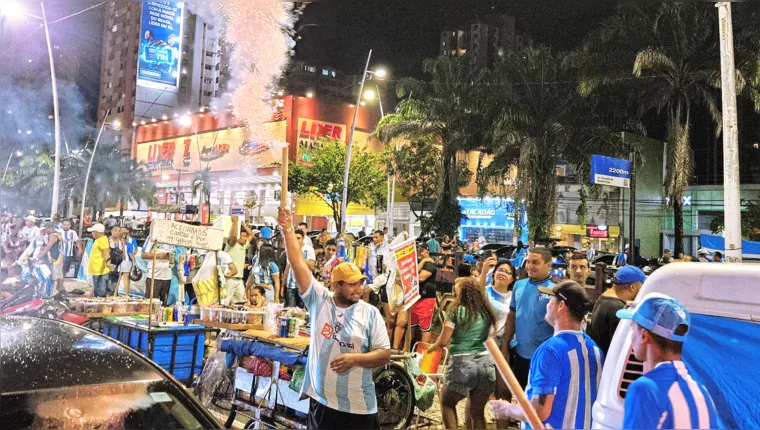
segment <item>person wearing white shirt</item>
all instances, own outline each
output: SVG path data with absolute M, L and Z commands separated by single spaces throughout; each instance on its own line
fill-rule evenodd
M 289 263 L 288 264 L 285 270 L 286 278 L 286 283 L 284 286 L 284 291 L 281 291 L 281 295 L 285 296 L 285 307 L 296 307 L 304 308 L 305 306 L 298 293 L 298 287 Z M 301 247 L 302 254 L 310 270 L 313 271 L 316 263 L 316 255 L 314 249 L 304 242 L 305 234 L 300 230 L 296 230 L 295 233 L 296 239 Z
M 172 277 L 172 268 L 175 262 L 176 254 L 176 248 L 171 245 L 153 243 L 149 235 L 141 251 L 141 258 L 145 260 L 147 266 L 146 279 L 146 288 L 153 288 L 155 293 L 165 307 L 168 301 L 168 296 L 171 285 Z M 155 271 L 153 265 L 153 260 L 155 256 Z M 156 284 L 152 287 L 153 283 Z
M 303 232 L 304 239 L 304 243 L 309 246 L 313 248 L 313 244 L 311 239 L 308 236 L 308 226 L 306 223 L 302 222 L 298 224 L 298 230 L 299 230 Z
M 21 232 L 22 239 L 28 244 L 32 243 L 34 239 L 40 235 L 40 229 L 36 225 L 36 219 L 34 216 L 30 215 L 25 218 L 25 225 Z
M 303 256 L 302 241 L 298 239 L 291 222 L 291 215 L 286 209 L 280 208 L 278 220 L 282 229 L 289 262 L 299 293 L 309 313 L 312 326 L 308 360 L 301 395 L 311 397 L 307 424 L 308 428 L 334 429 L 355 428 L 379 428 L 376 393 L 372 375 L 373 369 L 387 365 L 391 357 L 390 342 L 379 310 L 361 300 L 363 283 L 366 278 L 355 264 L 342 263 L 332 271 L 332 293 L 314 278 L 312 270 Z
M 63 269 L 64 275 L 68 273 L 76 255 L 75 250 L 76 246 L 76 242 L 79 238 L 77 232 L 71 229 L 71 221 L 67 219 L 62 221 L 61 226 L 61 230 L 58 232 L 62 242 L 62 250 L 64 258 Z

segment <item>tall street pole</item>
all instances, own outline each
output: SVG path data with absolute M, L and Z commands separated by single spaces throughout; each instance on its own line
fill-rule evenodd
M 349 137 L 345 166 L 341 206 L 341 219 L 340 234 L 344 233 L 347 222 L 347 211 L 348 185 L 352 147 L 357 118 L 363 94 L 363 90 L 367 75 L 371 57 L 372 51 L 371 48 L 367 58 L 367 62 L 363 73 L 360 87 L 356 103 L 351 127 Z
M 734 49 L 731 10 L 731 2 L 720 2 L 716 4 L 719 12 L 719 23 L 720 41 L 722 92 L 723 140 L 724 182 L 725 262 L 742 262 L 740 183 L 738 147 L 738 131 L 737 116 Z
M 45 11 L 44 4 L 40 3 L 42 15 L 42 19 L 45 32 L 50 64 L 53 97 L 54 115 L 55 155 L 55 159 L 51 211 L 51 217 L 57 213 L 58 209 L 60 186 L 60 169 L 61 159 L 60 152 L 61 148 L 60 141 L 60 122 L 58 98 L 57 86 L 54 61 L 54 57 L 51 43 L 49 29 Z
M 86 198 L 89 179 L 93 162 L 95 156 L 99 141 L 105 127 L 106 120 L 110 113 L 110 108 L 104 116 L 103 121 L 95 142 L 91 156 L 88 166 L 84 184 L 81 206 L 79 228 L 78 235 L 82 238 L 85 211 L 86 205 Z M 93 216 L 96 214 L 92 214 Z

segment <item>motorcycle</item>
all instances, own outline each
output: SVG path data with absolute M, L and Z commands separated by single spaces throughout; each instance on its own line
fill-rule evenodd
M 35 275 L 33 270 L 23 274 L 20 280 L 21 287 L 6 299 L 0 301 L 0 316 L 11 315 L 20 316 L 30 316 L 51 319 L 59 319 L 81 325 L 86 322 L 88 318 L 71 312 L 68 302 L 70 298 L 78 297 L 84 295 L 84 291 L 76 289 L 68 293 L 59 293 L 50 297 L 45 297 L 46 282 Z

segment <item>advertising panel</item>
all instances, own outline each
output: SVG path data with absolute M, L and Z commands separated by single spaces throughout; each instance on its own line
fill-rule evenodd
M 211 172 L 236 170 L 244 167 L 261 168 L 279 166 L 281 162 L 281 153 L 273 148 L 271 144 L 249 139 L 245 127 L 228 129 L 181 137 L 143 143 L 137 145 L 136 160 L 146 164 L 148 168 L 156 174 L 175 169 L 183 169 L 194 171 L 209 168 Z M 270 123 L 266 125 L 277 139 L 285 141 L 285 127 L 282 123 Z
M 597 155 L 591 155 L 591 175 L 590 179 L 591 183 L 602 185 L 606 185 L 625 188 L 630 188 L 631 168 L 631 162 L 627 160 Z
M 609 238 L 609 230 L 606 226 L 586 225 L 586 237 L 590 238 L 594 238 L 605 239 Z
M 174 87 L 176 87 L 178 82 L 180 60 L 182 40 L 182 21 L 183 2 L 146 2 L 143 3 L 140 33 L 140 41 L 137 78 Z
M 417 261 L 416 244 L 414 239 L 410 239 L 393 248 L 392 249 L 396 260 L 399 276 L 400 274 L 403 290 L 403 309 L 408 310 L 414 303 L 420 299 L 419 290 L 419 281 Z
M 322 139 L 332 139 L 346 143 L 348 137 L 347 132 L 347 126 L 342 124 L 337 124 L 325 122 L 304 118 L 298 118 L 298 143 L 297 156 L 298 163 L 307 166 L 313 166 L 311 152 L 322 145 Z
M 513 233 L 515 226 L 515 206 L 512 199 L 490 198 L 463 198 L 458 201 L 462 209 L 463 218 L 460 229 L 460 240 L 472 242 L 477 239 L 481 243 L 484 238 L 486 243 L 511 243 L 513 239 Z M 527 241 L 527 236 L 527 217 L 523 213 L 522 237 L 517 239 Z

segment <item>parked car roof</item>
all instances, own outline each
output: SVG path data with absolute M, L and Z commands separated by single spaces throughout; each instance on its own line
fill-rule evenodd
M 1 396 L 0 422 L 4 422 L 4 428 L 90 428 L 102 426 L 141 428 L 148 422 L 163 420 L 166 427 L 220 428 L 219 423 L 166 372 L 133 350 L 95 331 L 62 321 L 24 317 L 0 317 L 0 378 Z

